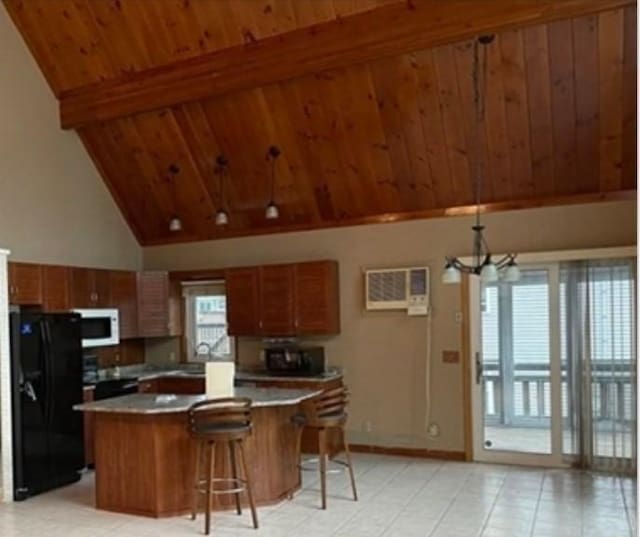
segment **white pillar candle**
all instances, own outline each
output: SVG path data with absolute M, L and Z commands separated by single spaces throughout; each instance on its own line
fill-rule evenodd
M 233 396 L 234 392 L 235 362 L 207 362 L 205 371 L 206 385 L 206 393 L 207 399 L 221 398 Z

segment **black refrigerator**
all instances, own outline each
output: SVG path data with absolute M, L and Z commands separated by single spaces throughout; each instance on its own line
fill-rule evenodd
M 23 500 L 32 495 L 76 481 L 80 478 L 80 471 L 84 466 L 83 418 L 82 412 L 74 411 L 72 407 L 83 401 L 82 358 L 80 316 L 76 314 L 54 314 L 13 312 L 10 316 L 13 423 L 14 499 Z

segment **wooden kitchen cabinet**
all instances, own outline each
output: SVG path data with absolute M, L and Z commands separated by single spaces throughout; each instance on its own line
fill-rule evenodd
M 140 337 L 166 337 L 180 335 L 179 321 L 176 317 L 178 313 L 172 306 L 179 300 L 175 292 L 171 293 L 171 286 L 167 272 L 155 271 L 157 272 L 148 272 L 138 273 L 138 333 Z
M 84 428 L 84 441 L 85 465 L 89 467 L 94 465 L 94 452 L 95 442 L 94 438 L 95 416 L 93 412 L 83 412 Z M 85 403 L 94 401 L 94 397 L 95 391 L 93 387 L 85 387 L 83 391 L 83 401 Z
M 108 307 L 110 297 L 109 286 L 110 279 L 108 270 L 71 267 L 71 304 L 73 308 L 101 308 Z
M 259 334 L 270 336 L 287 336 L 295 334 L 296 330 L 295 322 L 294 299 L 295 292 L 294 285 L 294 265 L 268 265 L 259 267 L 259 309 L 260 313 L 259 328 Z
M 338 265 L 336 261 L 314 261 L 304 263 L 271 265 L 230 269 L 225 272 L 228 329 L 229 335 L 240 336 L 284 336 L 336 334 L 340 332 L 339 286 Z
M 158 377 L 151 379 L 140 381 L 138 387 L 139 393 L 177 394 L 188 395 L 196 395 L 205 393 L 205 381 L 204 377 L 178 377 L 166 376 L 164 377 Z
M 258 286 L 258 268 L 254 267 L 230 269 L 225 272 L 225 282 L 227 305 L 227 312 L 228 334 L 235 336 L 253 336 L 258 334 L 260 320 Z
M 9 296 L 9 303 L 17 305 L 41 305 L 43 301 L 42 270 L 41 266 L 36 264 L 11 262 L 8 264 Z
M 71 307 L 70 295 L 71 291 L 71 268 L 64 266 L 42 265 L 43 294 L 43 309 L 47 312 L 63 312 L 68 311 Z
M 317 334 L 336 334 L 340 332 L 340 317 L 338 264 L 334 261 L 319 261 L 314 262 L 299 263 L 294 265 L 295 305 L 295 323 L 296 333 L 308 335 Z
M 137 281 L 137 273 L 130 271 L 109 271 L 109 307 L 117 308 L 119 312 L 119 324 L 120 338 L 125 339 L 138 337 L 138 318 Z
M 140 381 L 138 385 L 138 393 L 158 393 L 158 379 L 150 379 L 148 380 Z

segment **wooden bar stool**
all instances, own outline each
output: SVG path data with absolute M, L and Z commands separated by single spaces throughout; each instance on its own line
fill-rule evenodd
M 348 401 L 348 390 L 344 385 L 324 392 L 318 396 L 305 403 L 302 407 L 303 413 L 295 415 L 293 419 L 296 424 L 300 426 L 298 441 L 298 450 L 300 454 L 301 448 L 302 429 L 306 427 L 316 429 L 318 433 L 319 468 L 321 484 L 322 509 L 326 509 L 326 482 L 328 453 L 327 444 L 327 432 L 332 429 L 339 430 L 347 462 L 333 459 L 335 463 L 340 464 L 348 468 L 354 501 L 358 500 L 355 480 L 350 452 L 345 433 L 345 427 L 347 419 L 346 409 Z
M 223 398 L 200 402 L 191 406 L 188 412 L 188 429 L 191 436 L 196 442 L 196 458 L 192 507 L 192 520 L 196 519 L 199 495 L 203 493 L 206 497 L 205 518 L 205 534 L 210 535 L 211 512 L 213 495 L 235 494 L 237 514 L 242 514 L 240 498 L 242 492 L 246 490 L 251 510 L 254 529 L 259 528 L 253 496 L 250 474 L 247 465 L 244 444 L 244 439 L 251 434 L 251 400 L 246 398 Z M 231 478 L 215 478 L 216 447 L 228 448 L 232 474 Z M 201 476 L 201 467 L 203 455 L 209 460 L 205 477 Z M 239 477 L 236 455 L 239 452 L 244 478 Z M 216 488 L 216 484 L 227 484 L 226 488 Z

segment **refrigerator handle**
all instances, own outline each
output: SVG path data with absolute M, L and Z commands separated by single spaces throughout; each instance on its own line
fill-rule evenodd
M 47 404 L 49 412 L 47 424 L 51 421 L 51 417 L 53 413 L 55 401 L 55 380 L 53 370 L 53 355 L 51 351 L 52 345 L 51 331 L 49 321 L 44 320 L 46 339 L 46 355 L 45 360 L 47 363 L 47 378 L 48 388 L 47 393 L 48 397 Z
M 49 424 L 49 365 L 47 362 L 47 337 L 43 323 L 43 322 L 37 323 L 40 331 L 40 343 L 41 351 L 37 358 L 40 365 L 40 370 L 42 373 L 43 382 L 42 383 L 42 392 L 43 399 L 41 402 L 44 412 L 44 422 Z

